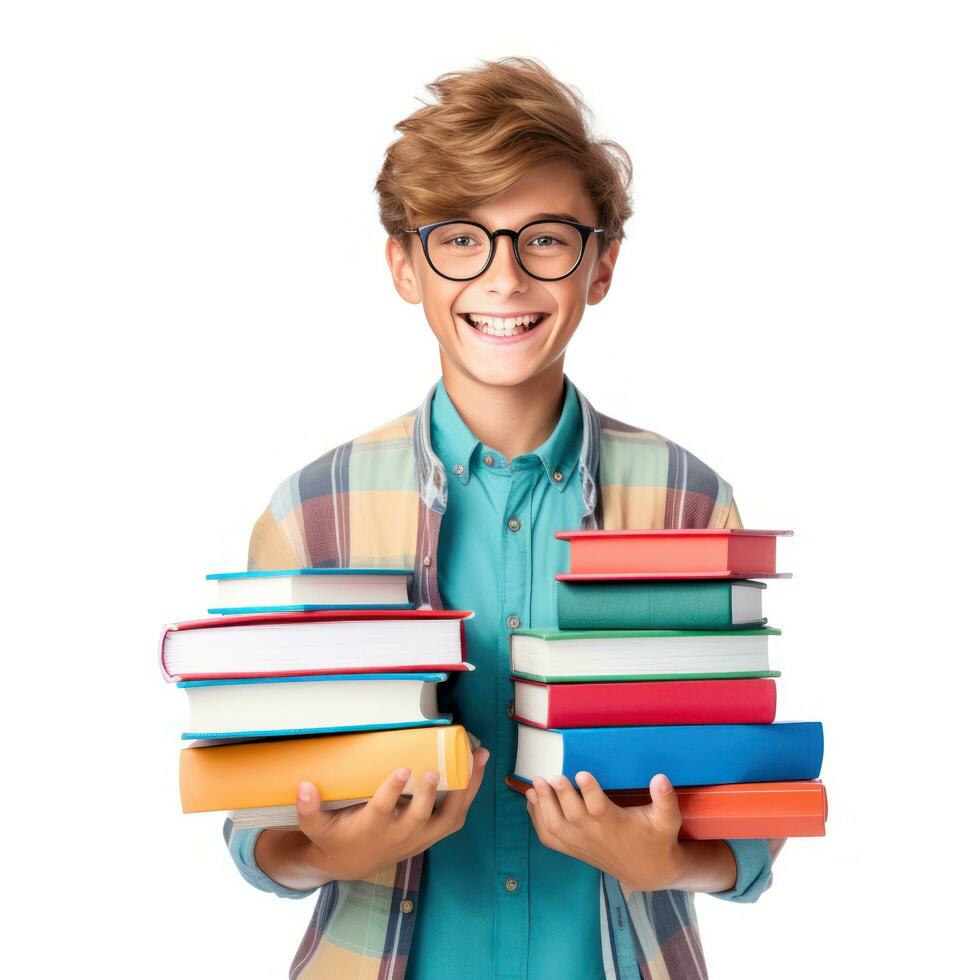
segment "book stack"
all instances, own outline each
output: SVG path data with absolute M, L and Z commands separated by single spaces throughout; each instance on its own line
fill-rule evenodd
M 439 772 L 438 792 L 466 787 L 472 766 L 471 741 L 464 729 L 438 710 L 436 687 L 454 671 L 467 671 L 464 622 L 472 612 L 414 609 L 408 599 L 409 569 L 298 569 L 209 575 L 217 594 L 209 618 L 168 625 L 163 632 L 160 664 L 165 678 L 186 691 L 191 717 L 180 756 L 180 792 L 183 812 L 230 810 L 236 826 L 297 826 L 295 795 L 300 780 L 315 783 L 326 809 L 368 799 L 395 768 L 406 766 L 413 772 L 404 791 L 410 796 L 425 770 Z
M 671 529 L 663 530 L 561 531 L 555 536 L 570 543 L 569 571 L 556 576 L 558 629 L 516 629 L 510 638 L 518 743 L 514 774 L 506 780 L 510 787 L 525 793 L 532 779 L 590 771 L 614 801 L 623 805 L 649 804 L 648 780 L 663 772 L 677 789 L 682 817 L 681 838 L 692 839 L 823 836 L 827 811 L 826 791 L 819 777 L 824 749 L 820 722 L 775 721 L 777 672 L 769 668 L 768 639 L 781 631 L 768 627 L 762 612 L 763 578 L 789 578 L 776 570 L 776 541 L 790 531 L 727 529 Z

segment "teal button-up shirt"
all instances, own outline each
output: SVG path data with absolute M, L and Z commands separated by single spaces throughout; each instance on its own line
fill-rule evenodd
M 566 383 L 561 414 L 552 434 L 537 449 L 508 461 L 500 452 L 481 443 L 463 422 L 440 380 L 432 404 L 432 446 L 448 471 L 448 499 L 439 539 L 438 584 L 445 607 L 475 611 L 466 625 L 468 658 L 477 668 L 442 685 L 440 706 L 479 738 L 491 753 L 484 779 L 461 830 L 429 847 L 417 911 L 418 919 L 407 975 L 410 980 L 432 980 L 466 975 L 469 980 L 499 980 L 503 978 L 600 980 L 604 977 L 599 922 L 599 870 L 544 846 L 538 839 L 521 796 L 505 786 L 502 778 L 513 771 L 516 744 L 509 648 L 511 630 L 519 626 L 552 627 L 556 625 L 554 574 L 567 568 L 566 545 L 554 537 L 555 530 L 579 528 L 582 511 L 582 491 L 577 464 L 582 440 L 582 413 L 575 390 Z

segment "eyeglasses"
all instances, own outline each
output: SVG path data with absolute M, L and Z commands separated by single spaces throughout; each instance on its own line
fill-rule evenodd
M 578 267 L 584 254 L 590 235 L 605 230 L 564 220 L 535 221 L 522 226 L 519 230 L 501 229 L 492 232 L 478 222 L 447 220 L 405 230 L 410 233 L 419 235 L 427 263 L 439 276 L 454 281 L 468 281 L 479 277 L 493 262 L 498 237 L 503 236 L 511 240 L 516 260 L 521 269 L 533 278 L 544 281 L 557 281 L 570 276 Z

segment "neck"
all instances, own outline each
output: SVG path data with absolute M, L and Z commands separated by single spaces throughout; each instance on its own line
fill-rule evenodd
M 519 385 L 499 386 L 485 384 L 461 372 L 441 354 L 444 387 L 455 408 L 472 433 L 485 445 L 500 452 L 510 461 L 515 457 L 534 450 L 550 436 L 560 416 L 563 403 L 563 357 L 559 358 L 542 373 Z

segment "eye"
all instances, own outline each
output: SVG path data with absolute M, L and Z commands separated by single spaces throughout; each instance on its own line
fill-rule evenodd
M 466 247 L 467 242 L 473 243 L 474 239 L 470 235 L 457 235 L 446 241 L 446 243 L 455 246 Z
M 540 235 L 531 240 L 528 244 L 533 245 L 538 244 L 542 247 L 546 247 L 550 244 L 565 244 L 554 236 L 546 235 Z

